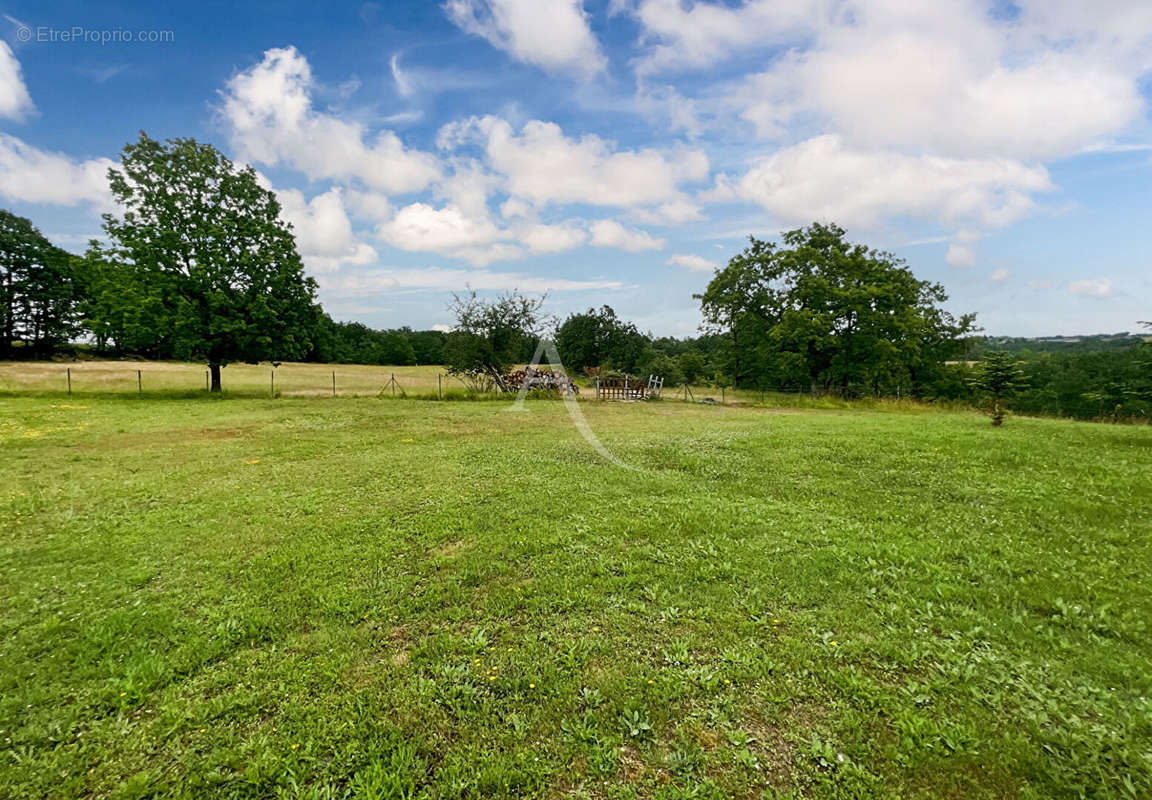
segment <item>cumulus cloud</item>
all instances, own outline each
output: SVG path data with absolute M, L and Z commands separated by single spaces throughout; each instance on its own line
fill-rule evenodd
M 277 195 L 282 207 L 281 216 L 292 224 L 299 252 L 311 271 L 317 273 L 334 271 L 343 265 L 364 265 L 376 262 L 377 253 L 370 245 L 357 239 L 344 205 L 340 189 L 334 188 L 306 201 L 302 193 L 295 189 L 280 190 Z
M 63 154 L 43 151 L 7 134 L 0 134 L 0 194 L 11 200 L 69 206 L 88 204 L 100 210 L 111 210 L 113 203 L 107 180 L 107 171 L 117 164 L 108 158 L 98 158 L 79 161 Z
M 23 79 L 21 67 L 12 50 L 6 42 L 0 40 L 0 116 L 20 120 L 25 114 L 35 109 Z
M 1012 273 L 1007 269 L 1002 268 L 992 272 L 988 279 L 995 283 L 1006 283 L 1011 277 Z
M 1148 46 L 1152 20 L 1143 3 L 1107 3 L 1108 9 L 1060 2 L 1052 15 L 1048 3 L 1023 3 L 1017 20 L 996 20 L 983 4 L 954 0 L 919 5 L 881 0 L 854 0 L 840 4 L 837 12 L 814 15 L 806 22 L 788 53 L 773 60 L 769 69 L 747 79 L 730 100 L 764 137 L 780 137 L 796 122 L 814 118 L 859 146 L 917 148 L 955 156 L 1004 156 L 1032 159 L 1074 154 L 1100 138 L 1118 134 L 1143 114 L 1138 78 L 1149 66 Z M 756 16 L 751 10 L 766 4 L 750 3 L 723 13 L 740 16 L 753 36 L 758 26 L 779 30 L 774 20 Z
M 518 134 L 506 120 L 486 115 L 450 124 L 441 129 L 438 139 L 441 148 L 451 150 L 476 142 L 482 148 L 488 167 L 502 176 L 507 193 L 538 205 L 576 203 L 625 208 L 658 207 L 680 209 L 689 202 L 681 185 L 706 180 L 710 172 L 707 156 L 699 149 L 668 153 L 653 149 L 616 150 L 610 142 L 591 134 L 576 138 L 567 137 L 557 124 L 535 120 L 525 123 Z
M 1112 280 L 1108 278 L 1100 278 L 1098 279 L 1089 279 L 1074 281 L 1070 283 L 1068 288 L 1070 293 L 1074 295 L 1097 298 L 1104 298 L 1113 296 L 1114 292 Z
M 716 268 L 716 264 L 709 260 L 700 256 L 692 254 L 677 254 L 672 256 L 667 260 L 666 265 L 675 266 L 694 272 L 706 273 L 713 272 Z
M 326 294 L 338 297 L 356 297 L 398 289 L 418 289 L 457 290 L 465 286 L 481 291 L 518 289 L 527 292 L 611 290 L 624 287 L 621 282 L 605 280 L 580 280 L 484 270 L 456 269 L 436 267 L 418 268 L 375 268 L 348 274 L 341 273 L 330 276 L 319 276 L 320 285 Z
M 418 252 L 433 252 L 461 259 L 477 266 L 484 266 L 494 261 L 520 257 L 522 253 L 521 249 L 509 241 L 512 237 L 511 233 L 501 229 L 489 219 L 470 216 L 453 203 L 438 209 L 431 205 L 417 202 L 400 209 L 393 218 L 377 227 L 377 236 L 389 244 L 403 250 Z
M 980 237 L 978 233 L 971 231 L 958 231 L 951 239 L 946 254 L 946 262 L 954 268 L 965 269 L 974 266 L 977 261 L 974 246 Z
M 591 237 L 590 242 L 593 246 L 618 248 L 631 252 L 636 252 L 662 249 L 665 245 L 665 240 L 655 238 L 646 232 L 635 229 L 630 229 L 612 220 L 600 220 L 593 223 L 590 228 Z
M 847 225 L 870 227 L 887 217 L 902 216 L 927 218 L 949 226 L 999 226 L 1018 220 L 1034 208 L 1033 194 L 1053 189 L 1046 169 L 1003 159 L 959 159 L 859 149 L 848 146 L 837 135 L 823 135 L 780 150 L 755 162 L 747 173 L 735 180 L 721 178 L 710 199 L 742 199 L 758 203 L 783 224 L 805 223 L 814 220 L 831 220 Z
M 823 3 L 814 3 L 809 0 L 752 0 L 736 7 L 717 3 L 697 2 L 686 4 L 680 0 L 642 0 L 633 11 L 643 31 L 643 41 L 649 49 L 638 63 L 638 71 L 645 73 L 706 66 L 746 49 L 780 44 L 809 30 L 820 20 Z
M 605 70 L 606 60 L 590 27 L 581 0 L 449 0 L 443 5 L 448 18 L 463 31 L 479 36 L 517 60 L 529 63 L 548 71 L 563 72 L 591 77 Z
M 266 50 L 261 62 L 231 78 L 221 96 L 219 113 L 238 156 L 251 162 L 269 165 L 286 164 L 315 180 L 358 181 L 370 188 L 389 193 L 411 193 L 425 188 L 441 174 L 437 159 L 430 154 L 407 149 L 395 133 L 383 130 L 372 138 L 361 125 L 315 109 L 312 100 L 314 82 L 308 61 L 293 47 Z

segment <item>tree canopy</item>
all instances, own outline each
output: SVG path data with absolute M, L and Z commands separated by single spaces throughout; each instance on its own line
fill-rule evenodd
M 16 341 L 33 354 L 44 356 L 66 341 L 78 330 L 77 300 L 80 295 L 73 266 L 73 256 L 49 242 L 29 220 L 0 208 L 0 358 L 11 358 Z
M 610 306 L 604 305 L 599 310 L 590 308 L 585 312 L 570 315 L 558 328 L 556 334 L 556 345 L 566 368 L 573 371 L 581 371 L 588 367 L 604 366 L 629 372 L 635 371 L 637 363 L 649 341 L 632 323 L 621 320 Z
M 495 387 L 503 391 L 509 390 L 505 378 L 513 365 L 531 358 L 538 340 L 550 320 L 542 312 L 544 298 L 532 298 L 513 291 L 490 300 L 480 298 L 474 290 L 465 295 L 455 295 L 449 309 L 456 317 L 456 325 L 448 340 L 445 352 L 449 372 L 470 381 L 479 388 Z
M 104 302 L 92 309 L 95 324 L 126 339 L 132 346 L 150 348 L 178 358 L 205 361 L 212 371 L 212 390 L 220 389 L 220 367 L 234 361 L 287 360 L 303 358 L 309 351 L 318 322 L 314 280 L 305 276 L 289 224 L 282 221 L 276 194 L 261 185 L 252 167 L 238 168 L 214 147 L 191 139 L 174 139 L 162 144 L 142 133 L 138 141 L 123 148 L 120 168 L 109 170 L 110 188 L 123 214 L 104 216 L 104 228 L 113 244 L 107 251 L 94 246 L 88 256 Z
M 818 223 L 782 234 L 782 246 L 751 237 L 749 246 L 719 270 L 699 299 L 708 329 L 726 336 L 723 370 L 741 385 L 755 385 L 763 381 L 786 383 L 816 391 L 834 390 L 841 393 L 894 391 L 906 386 L 913 390 L 922 383 L 925 373 L 962 349 L 962 338 L 974 329 L 974 315 L 954 316 L 939 306 L 948 299 L 941 285 L 917 279 L 902 261 L 891 254 L 848 242 L 843 228 Z

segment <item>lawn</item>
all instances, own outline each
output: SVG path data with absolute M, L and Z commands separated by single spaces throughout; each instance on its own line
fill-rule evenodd
M 583 441 L 560 402 L 531 401 L 517 414 L 499 404 L 365 398 L 0 397 L 0 797 L 715 798 L 742 797 L 1152 797 L 1152 540 L 1152 428 L 1016 418 L 995 430 L 979 415 L 928 410 L 836 410 L 581 403 L 591 427 L 633 470 L 607 464 Z

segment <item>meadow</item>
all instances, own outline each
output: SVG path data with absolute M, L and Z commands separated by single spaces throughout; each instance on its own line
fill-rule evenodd
M 313 798 L 1152 797 L 1152 585 L 1152 428 L 1016 418 L 996 430 L 979 414 L 894 404 L 821 409 L 675 403 L 580 403 L 600 441 L 634 469 L 611 466 L 586 445 L 559 401 L 533 400 L 514 413 L 503 404 L 361 397 L 207 397 L 176 391 L 135 396 L 128 392 L 67 395 L 50 387 L 0 394 L 0 797 L 308 797 Z M 379 375 L 365 372 L 363 393 L 377 394 Z

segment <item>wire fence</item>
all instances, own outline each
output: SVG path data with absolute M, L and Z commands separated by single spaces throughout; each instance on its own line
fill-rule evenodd
M 232 364 L 222 368 L 222 389 L 225 396 L 266 397 L 382 397 L 436 399 L 466 399 L 507 398 L 506 394 L 480 389 L 439 366 L 374 366 L 342 364 L 283 363 L 279 364 Z M 12 394 L 124 395 L 190 395 L 210 393 L 210 370 L 200 365 L 171 362 L 78 361 L 74 362 L 0 362 L 0 392 Z M 739 393 L 723 387 L 691 386 L 666 386 L 655 394 L 665 400 L 711 403 L 755 402 L 763 393 Z M 617 400 L 589 382 L 579 387 L 581 399 Z
M 231 395 L 276 397 L 361 396 L 445 396 L 469 391 L 468 384 L 439 367 L 374 367 L 359 365 L 287 364 L 232 364 L 221 369 L 223 393 Z M 212 384 L 209 369 L 196 365 L 161 362 L 78 362 L 72 363 L 0 362 L 0 392 L 27 394 L 38 393 L 137 395 L 208 393 Z

